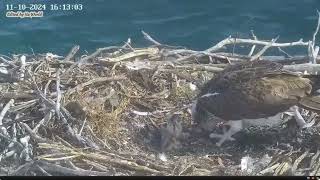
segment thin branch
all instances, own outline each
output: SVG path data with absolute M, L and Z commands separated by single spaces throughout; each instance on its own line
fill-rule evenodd
M 279 47 L 278 46 L 278 50 L 281 52 L 287 56 L 285 57 L 287 57 L 291 58 L 292 56 L 283 50 Z
M 44 143 L 49 141 L 47 140 L 46 139 L 41 137 L 34 132 L 28 125 L 24 123 L 20 123 L 20 125 L 24 126 L 23 127 L 29 134 L 33 139 L 39 143 Z
M 4 107 L 0 113 L 0 126 L 4 123 L 2 121 L 5 115 L 10 108 L 14 103 L 14 99 L 11 99 Z
M 256 40 L 248 39 L 244 39 L 238 38 L 235 43 L 235 39 L 230 36 L 229 37 L 223 40 L 214 46 L 204 51 L 207 52 L 214 52 L 221 49 L 223 47 L 227 45 L 236 43 L 237 44 L 250 44 L 267 46 L 270 45 L 270 42 L 266 41 Z M 282 47 L 299 46 L 308 46 L 308 42 L 303 42 L 302 38 L 298 41 L 289 43 L 274 43 L 270 46 L 273 47 Z
M 315 31 L 313 35 L 313 40 L 312 38 L 313 45 L 314 47 L 316 40 L 316 36 L 319 30 L 320 22 L 320 13 L 317 9 L 318 18 L 317 25 Z
M 248 55 L 250 57 L 251 57 L 256 47 L 256 45 L 254 44 L 251 49 Z M 255 35 L 253 30 L 251 30 L 251 33 L 254 39 L 254 40 L 258 40 L 256 36 L 257 35 Z
M 251 61 L 258 59 L 261 55 L 262 57 L 262 54 L 276 42 L 279 37 L 279 36 L 271 40 L 271 42 L 269 42 L 269 44 L 265 46 L 257 53 L 253 56 L 251 57 L 250 61 Z
M 320 47 L 316 46 L 316 36 L 319 30 L 320 22 L 320 13 L 317 9 L 318 17 L 318 19 L 317 26 L 313 35 L 313 37 L 312 41 L 309 41 L 308 44 L 308 51 L 309 59 L 311 63 L 316 64 L 316 58 L 319 52 L 319 48 Z
M 14 62 L 9 61 L 2 57 L 0 57 L 0 61 L 4 62 L 5 63 L 14 67 L 15 68 L 19 67 L 13 63 Z
M 160 45 L 162 44 L 152 38 L 150 35 L 142 30 L 141 33 L 145 36 L 143 37 L 156 45 Z
M 67 93 L 71 94 L 77 91 L 79 91 L 85 87 L 92 84 L 102 82 L 117 81 L 121 80 L 125 80 L 127 78 L 124 76 L 115 76 L 113 77 L 104 77 L 93 79 L 87 82 L 80 84 L 73 88 L 67 91 Z
M 56 76 L 56 87 L 57 97 L 55 109 L 56 111 L 57 119 L 61 120 L 60 119 L 60 105 L 61 107 L 60 103 L 62 95 L 61 93 L 60 86 L 60 71 L 61 70 L 57 69 Z
M 78 51 L 79 51 L 80 47 L 81 46 L 77 45 L 73 47 L 68 54 L 64 59 L 63 61 L 70 61 L 75 55 Z
M 38 161 L 37 164 L 41 167 L 48 172 L 61 174 L 66 175 L 71 175 L 84 176 L 88 176 L 92 175 L 97 176 L 109 176 L 111 175 L 110 172 L 100 172 L 96 171 L 88 170 L 81 169 L 79 168 L 76 170 L 69 168 L 54 164 L 49 163 L 44 161 Z

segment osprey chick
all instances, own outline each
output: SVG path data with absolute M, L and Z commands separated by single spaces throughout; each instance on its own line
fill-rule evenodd
M 296 106 L 300 106 L 310 110 L 320 110 L 320 98 L 316 96 L 312 96 L 313 92 L 316 91 L 320 83 L 320 77 L 311 75 L 303 75 L 285 70 L 281 64 L 269 61 L 261 60 L 259 61 L 245 61 L 234 65 L 230 65 L 205 84 L 193 105 L 192 110 L 192 115 L 193 119 L 196 123 L 200 123 L 208 118 L 209 113 L 217 117 L 227 121 L 227 124 L 231 126 L 228 131 L 224 131 L 223 135 L 211 133 L 210 138 L 221 138 L 216 145 L 220 146 L 227 140 L 234 140 L 230 137 L 242 129 L 242 120 L 278 118 L 280 114 L 290 109 L 294 110 L 295 117 L 298 124 L 301 128 L 310 126 L 304 121 Z

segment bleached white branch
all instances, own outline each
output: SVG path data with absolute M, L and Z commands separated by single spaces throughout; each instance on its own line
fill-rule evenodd
M 14 103 L 14 99 L 11 99 L 4 107 L 0 113 L 0 126 L 3 124 L 2 121 L 5 115 L 10 108 Z
M 20 81 L 23 81 L 25 76 L 26 61 L 26 56 L 24 55 L 23 54 L 20 58 L 21 65 L 20 68 Z
M 274 42 L 275 44 L 275 42 L 279 37 L 279 36 L 271 40 L 271 42 L 267 45 L 263 47 L 260 51 L 253 56 L 251 57 L 250 61 L 256 60 L 257 59 L 261 56 L 262 56 L 265 51 L 273 45 Z
M 56 81 L 56 86 L 57 98 L 55 107 L 57 118 L 58 119 L 60 119 L 60 109 L 61 103 L 60 105 L 61 98 L 62 94 L 61 96 L 60 83 L 60 70 L 58 69 L 56 73 L 57 78 Z
M 218 50 L 227 45 L 232 44 L 246 44 L 261 45 L 266 46 L 270 44 L 270 41 L 255 40 L 249 39 L 245 39 L 237 38 L 236 42 L 235 39 L 230 36 L 229 37 L 219 42 L 219 43 L 212 47 L 204 51 L 209 52 L 214 52 Z M 303 42 L 303 39 L 300 39 L 299 41 L 287 43 L 274 43 L 270 46 L 273 47 L 282 47 L 299 46 L 308 46 L 308 42 Z
M 320 75 L 320 64 L 313 64 L 306 63 L 302 64 L 288 65 L 284 65 L 284 69 L 291 71 L 293 71 L 304 72 L 302 73 L 307 72 L 309 74 L 316 75 Z
M 316 58 L 318 54 L 319 50 L 319 48 L 320 47 L 316 46 L 316 36 L 319 30 L 320 24 L 320 13 L 317 9 L 318 17 L 318 19 L 317 26 L 313 35 L 312 41 L 309 41 L 308 44 L 308 51 L 309 59 L 311 63 L 316 64 L 317 62 L 316 63 Z
M 314 32 L 312 41 L 314 44 L 312 45 L 315 45 L 316 36 L 319 30 L 320 22 L 320 13 L 317 9 L 318 19 L 317 26 L 315 32 Z
M 251 57 L 255 49 L 256 45 L 254 44 L 251 49 L 248 55 L 250 57 Z M 251 33 L 254 39 L 254 40 L 258 40 L 256 36 L 253 31 L 252 29 L 251 32 Z
M 141 33 L 145 36 L 143 37 L 156 45 L 160 45 L 162 44 L 152 38 L 150 35 L 142 30 Z

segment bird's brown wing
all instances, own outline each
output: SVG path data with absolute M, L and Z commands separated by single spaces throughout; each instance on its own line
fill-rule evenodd
M 245 82 L 262 77 L 263 77 L 267 74 L 281 72 L 283 67 L 281 64 L 269 61 L 262 60 L 260 61 L 246 61 L 242 62 L 226 67 L 223 71 L 219 73 L 213 78 L 205 84 L 201 91 L 199 95 L 199 97 L 205 94 L 215 92 L 221 92 L 227 90 L 230 86 L 244 82 Z
M 246 73 L 251 77 L 248 81 L 241 81 L 241 77 L 238 81 L 234 81 L 222 92 L 213 96 L 203 96 L 198 99 L 198 104 L 209 112 L 214 114 L 219 117 L 228 120 L 253 119 L 270 117 L 286 110 L 292 106 L 298 104 L 301 98 L 305 97 L 310 93 L 312 86 L 311 88 L 310 80 L 291 73 L 283 72 L 267 73 L 265 72 L 260 75 L 255 73 L 248 73 L 248 70 L 243 73 L 238 72 L 237 75 L 240 76 Z

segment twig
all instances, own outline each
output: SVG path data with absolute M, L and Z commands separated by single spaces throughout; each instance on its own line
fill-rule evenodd
M 4 107 L 0 113 L 0 126 L 2 126 L 3 122 L 2 121 L 5 115 L 10 108 L 14 103 L 14 99 L 11 99 Z
M 122 159 L 114 159 L 110 157 L 106 156 L 99 155 L 90 153 L 91 154 L 84 154 L 85 157 L 94 159 L 114 164 L 119 165 L 123 167 L 125 167 L 132 170 L 147 172 L 154 174 L 161 174 L 161 172 L 159 171 L 146 166 L 140 165 L 134 162 Z
M 251 61 L 258 59 L 261 55 L 262 57 L 262 54 L 276 42 L 279 37 L 279 36 L 271 40 L 271 42 L 267 45 L 263 47 L 260 51 L 253 56 L 251 57 L 250 61 Z
M 40 143 L 48 142 L 48 140 L 46 140 L 46 139 L 39 136 L 26 124 L 24 123 L 20 123 L 29 134 L 33 139 Z
M 130 52 L 120 56 L 111 58 L 110 57 L 102 58 L 99 59 L 100 62 L 110 62 L 114 63 L 119 62 L 126 60 L 130 60 L 138 57 L 145 56 L 154 56 L 158 54 L 159 53 L 159 49 L 158 48 L 150 47 L 149 48 L 139 49 L 137 49 L 132 52 Z
M 304 152 L 301 156 L 296 159 L 292 166 L 292 171 L 295 172 L 297 170 L 298 166 L 303 159 L 308 155 L 309 151 L 308 150 Z
M 143 37 L 156 45 L 160 45 L 162 44 L 152 38 L 150 35 L 142 30 L 141 33 L 145 36 Z
M 251 49 L 248 55 L 250 57 L 251 57 L 256 47 L 256 45 L 254 44 Z M 251 30 L 251 33 L 254 39 L 254 40 L 258 40 L 256 36 L 257 35 L 255 35 L 253 30 Z
M 30 169 L 33 167 L 31 166 L 35 164 L 34 163 L 33 161 L 26 163 L 20 166 L 16 169 L 15 168 L 14 172 L 10 173 L 11 176 L 19 176 L 26 175 L 26 174 L 29 170 Z
M 308 53 L 311 64 L 312 63 L 316 64 L 316 58 L 319 52 L 319 46 L 316 46 L 316 36 L 319 30 L 320 22 L 320 13 L 317 9 L 318 19 L 317 26 L 315 31 L 313 35 L 312 41 L 309 41 L 308 46 Z
M 2 57 L 0 57 L 0 60 L 5 63 L 14 67 L 15 68 L 19 67 L 18 66 L 11 62 Z
M 23 54 L 20 58 L 21 65 L 20 68 L 20 81 L 23 81 L 25 76 L 26 61 L 26 56 L 24 55 Z
M 317 9 L 318 18 L 317 25 L 315 31 L 313 35 L 313 40 L 312 38 L 313 45 L 314 47 L 316 40 L 316 36 L 319 30 L 320 24 L 320 13 Z
M 100 48 L 95 51 L 95 52 L 90 55 L 83 58 L 82 57 L 79 63 L 85 62 L 89 60 L 90 59 L 92 59 L 96 57 L 100 54 L 105 51 L 107 51 L 115 49 L 119 50 L 120 49 L 126 49 L 121 47 L 115 46 L 109 46 L 111 47 Z
M 285 57 L 292 58 L 292 56 L 283 50 L 279 47 L 278 46 L 278 50 L 284 54 L 287 56 Z
M 80 59 L 80 61 L 71 65 L 68 70 L 63 73 L 62 76 L 64 76 L 64 75 L 69 73 L 71 71 L 77 66 L 81 67 L 80 66 L 84 63 L 82 62 L 86 62 L 88 60 L 96 57 L 104 51 L 107 51 L 115 49 L 124 49 L 124 48 L 116 46 L 109 46 L 111 47 L 100 48 L 98 49 L 93 53 L 92 54 Z
M 92 166 L 101 171 L 109 171 L 107 167 L 95 162 L 84 159 L 83 160 L 83 161 Z
M 80 84 L 73 88 L 67 91 L 68 94 L 71 94 L 77 91 L 79 91 L 83 89 L 85 87 L 89 85 L 102 82 L 117 81 L 121 80 L 125 80 L 127 78 L 124 76 L 116 76 L 112 77 L 103 77 L 94 79 L 84 83 Z
M 80 137 L 81 135 L 87 120 L 87 118 L 85 118 L 81 128 L 78 134 Z
M 112 175 L 108 172 L 101 172 L 88 170 L 80 169 L 80 168 L 76 170 L 69 168 L 64 167 L 59 165 L 53 164 L 41 160 L 36 163 L 41 167 L 48 172 L 61 174 L 66 175 L 71 175 L 84 176 L 88 176 L 92 175 L 97 176 L 108 176 Z
M 122 48 L 126 48 L 127 47 L 131 49 L 131 50 L 135 50 L 131 47 L 131 38 L 128 38 L 124 45 L 123 44 Z
M 73 47 L 68 54 L 64 59 L 63 61 L 70 61 L 75 55 L 78 51 L 79 51 L 80 47 L 81 46 L 77 45 Z
M 60 121 L 60 105 L 61 107 L 60 103 L 62 95 L 60 89 L 60 71 L 61 70 L 57 69 L 56 76 L 56 86 L 57 98 L 55 108 L 58 121 L 59 119 Z
M 203 65 L 183 65 L 179 66 L 175 66 L 176 69 L 183 69 L 187 70 L 200 71 L 217 72 L 219 72 L 223 70 L 223 68 L 216 67 Z
M 40 170 L 40 173 L 41 171 L 44 175 L 49 176 L 53 176 L 51 174 L 46 171 L 41 167 L 38 165 L 35 166 Z

